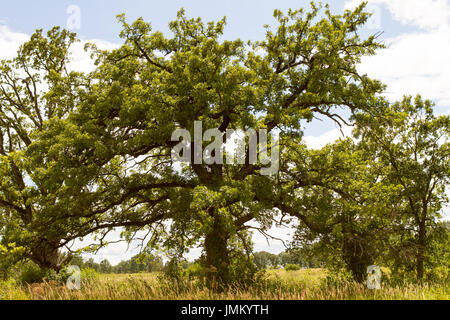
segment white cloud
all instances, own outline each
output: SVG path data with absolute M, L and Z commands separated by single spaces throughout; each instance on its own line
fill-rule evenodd
M 119 45 L 107 41 L 96 39 L 89 40 L 84 40 L 74 43 L 71 48 L 71 58 L 72 60 L 68 66 L 68 69 L 72 71 L 87 72 L 91 72 L 94 68 L 94 62 L 91 58 L 89 53 L 84 50 L 84 46 L 88 43 L 92 43 L 96 45 L 98 49 L 105 50 L 110 50 L 115 49 L 119 47 Z
M 314 149 L 320 149 L 327 145 L 327 144 L 332 143 L 339 139 L 344 139 L 351 136 L 351 133 L 353 128 L 349 126 L 343 126 L 341 131 L 340 129 L 336 128 L 327 132 L 326 132 L 321 135 L 317 136 L 305 136 L 303 139 L 308 147 Z
M 14 57 L 21 44 L 29 39 L 29 36 L 25 34 L 13 31 L 6 26 L 0 24 L 0 59 L 10 59 Z
M 412 24 L 424 29 L 438 29 L 448 24 L 450 17 L 450 7 L 447 0 L 378 0 L 378 1 L 386 4 L 392 14 L 394 19 L 400 21 L 404 24 Z
M 447 89 L 450 82 L 450 65 L 448 62 L 450 55 L 450 37 L 448 36 L 450 28 L 426 33 L 420 33 L 404 34 L 388 40 L 389 47 L 380 51 L 377 55 L 363 58 L 358 70 L 380 80 L 388 85 L 387 92 L 387 96 L 393 99 L 399 99 L 405 94 L 409 94 L 414 95 L 419 93 L 425 98 L 433 99 L 438 105 L 446 106 L 450 106 L 450 90 Z
M 386 5 L 391 14 L 393 19 L 399 21 L 403 24 L 411 24 L 423 29 L 438 29 L 448 24 L 450 17 L 450 6 L 447 0 L 365 0 L 371 5 Z M 364 0 L 350 0 L 345 3 L 345 9 L 351 9 L 360 4 Z
M 102 248 L 96 254 L 84 253 L 83 257 L 87 259 L 92 257 L 97 264 L 106 258 L 112 265 L 117 265 L 120 261 L 128 260 L 139 253 L 142 248 L 142 242 L 138 240 L 133 241 L 129 244 L 125 241 L 116 242 L 122 239 L 120 235 L 124 228 L 117 228 L 109 233 L 105 238 L 103 242 L 110 242 L 110 244 Z M 91 235 L 84 237 L 83 241 L 80 239 L 75 240 L 71 245 L 71 250 L 77 250 L 99 242 L 94 239 L 95 238 Z M 135 236 L 145 238 L 146 232 L 142 231 Z
M 292 226 L 274 226 L 265 233 L 271 237 L 267 237 L 258 231 L 254 231 L 253 234 L 252 240 L 254 243 L 254 252 L 262 251 L 266 251 L 274 254 L 278 254 L 286 250 L 285 245 L 288 245 L 291 241 L 293 236 L 295 232 L 295 228 Z
M 450 64 L 448 63 L 450 55 L 450 4 L 448 0 L 395 0 L 391 1 L 383 0 L 369 0 L 370 4 L 386 5 L 393 19 L 408 25 L 418 27 L 417 31 L 398 35 L 392 38 L 386 39 L 387 49 L 380 50 L 375 56 L 364 57 L 359 67 L 359 71 L 382 81 L 388 86 L 386 94 L 389 98 L 398 100 L 405 94 L 413 95 L 420 94 L 425 98 L 435 101 L 438 106 L 450 107 L 450 91 L 448 87 L 450 80 Z M 346 7 L 350 8 L 360 2 L 359 0 L 352 0 L 346 2 Z

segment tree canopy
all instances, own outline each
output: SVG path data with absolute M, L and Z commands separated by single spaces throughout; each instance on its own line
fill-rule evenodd
M 377 41 L 377 34 L 361 39 L 357 31 L 370 17 L 363 5 L 339 15 L 332 14 L 327 7 L 311 4 L 310 10 L 275 11 L 276 27 L 266 26 L 266 39 L 254 42 L 222 40 L 226 20 L 205 23 L 200 19 L 189 19 L 182 9 L 170 25 L 171 37 L 153 29 L 143 18 L 129 24 L 124 15 L 120 15 L 122 45 L 118 49 L 103 51 L 92 45 L 87 46 L 97 64 L 92 73 L 68 72 L 69 48 L 77 40 L 73 34 L 55 27 L 45 35 L 39 30 L 20 49 L 15 59 L 2 62 L 0 80 L 0 173 L 3 178 L 0 190 L 0 234 L 2 243 L 23 247 L 26 256 L 44 267 L 59 268 L 64 261 L 59 249 L 69 249 L 73 240 L 95 234 L 99 243 L 89 248 L 96 249 L 106 244 L 105 236 L 121 226 L 125 240 L 131 240 L 141 231 L 148 232 L 148 247 L 164 247 L 174 257 L 181 257 L 191 247 L 201 245 L 204 249 L 203 263 L 210 284 L 222 286 L 253 275 L 251 230 L 266 231 L 277 221 L 290 217 L 315 235 L 321 234 L 335 244 L 344 241 L 343 256 L 359 280 L 364 266 L 371 261 L 377 249 L 364 244 L 387 225 L 388 214 L 397 214 L 401 209 L 401 222 L 408 218 L 419 227 L 439 211 L 443 187 L 448 180 L 448 143 L 439 148 L 438 140 L 448 133 L 448 117 L 432 119 L 429 103 L 417 100 L 413 106 L 406 100 L 392 106 L 381 96 L 385 85 L 358 72 L 357 66 L 363 56 L 371 55 L 384 46 Z M 265 175 L 266 161 L 251 161 L 250 148 L 245 148 L 244 161 L 232 164 L 212 161 L 217 151 L 202 153 L 213 139 L 202 132 L 214 129 L 220 146 L 230 140 L 227 130 L 265 130 L 272 135 L 266 150 L 259 145 L 258 154 L 279 152 L 278 172 Z M 339 127 L 356 121 L 363 145 L 347 140 L 315 152 L 307 149 L 302 138 L 304 126 L 318 116 L 332 119 Z M 174 147 L 173 134 L 178 129 L 186 129 L 194 139 L 189 148 L 188 163 L 175 162 L 171 156 Z M 411 162 L 411 155 L 417 152 L 430 159 Z M 424 137 L 411 148 L 406 144 L 420 133 Z M 418 115 L 416 123 L 408 121 L 410 114 Z M 354 262 L 362 249 L 365 259 Z M 346 119 L 339 110 L 346 110 L 352 116 Z M 200 151 L 204 161 L 195 161 Z M 195 129 L 201 121 L 202 133 Z M 419 248 L 423 245 L 419 231 Z M 275 133 L 280 139 L 275 146 Z

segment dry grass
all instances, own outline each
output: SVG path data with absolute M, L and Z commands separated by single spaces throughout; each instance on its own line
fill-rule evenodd
M 391 300 L 432 300 L 436 299 L 445 300 L 450 298 L 450 291 L 448 283 L 429 285 L 406 285 L 402 287 L 384 287 L 379 290 L 368 290 L 364 284 L 350 283 L 331 286 L 325 284 L 326 271 L 318 269 L 312 269 L 287 272 L 283 270 L 271 270 L 267 272 L 265 279 L 260 285 L 245 289 L 233 288 L 221 293 L 214 292 L 198 285 L 197 281 L 189 281 L 180 285 L 176 283 L 162 282 L 158 280 L 158 274 L 116 275 L 102 275 L 99 279 L 82 283 L 81 291 L 71 290 L 55 283 L 47 283 L 22 286 L 12 282 L 0 283 L 0 298 L 7 299 L 64 300 L 204 300 L 370 300 L 374 299 Z

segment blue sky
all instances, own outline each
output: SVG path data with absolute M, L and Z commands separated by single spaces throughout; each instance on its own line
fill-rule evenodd
M 98 38 L 111 41 L 118 41 L 118 35 L 120 28 L 115 19 L 116 14 L 125 13 L 132 20 L 142 16 L 146 21 L 151 21 L 156 30 L 166 31 L 168 22 L 174 18 L 177 11 L 182 7 L 186 9 L 188 14 L 195 17 L 199 16 L 208 21 L 219 19 L 226 15 L 229 25 L 226 31 L 226 38 L 238 38 L 253 40 L 260 39 L 264 34 L 263 24 L 273 22 L 272 14 L 275 8 L 284 10 L 308 6 L 310 1 L 290 0 L 273 1 L 269 0 L 228 0 L 222 1 L 200 0 L 191 0 L 187 1 L 175 0 L 158 1 L 134 0 L 129 1 L 119 0 L 76 0 L 68 1 L 42 0 L 38 1 L 24 0 L 1 0 L 0 20 L 4 20 L 8 26 L 17 31 L 31 33 L 38 28 L 46 29 L 56 25 L 65 26 L 68 15 L 66 11 L 70 5 L 76 5 L 80 7 L 82 20 L 81 29 L 77 30 L 80 36 L 87 38 Z M 391 36 L 402 31 L 406 27 L 390 19 L 386 19 L 385 27 L 390 30 L 388 34 Z M 331 9 L 335 12 L 343 11 L 345 0 L 330 1 Z M 383 15 L 388 15 L 387 9 L 383 9 Z
M 104 0 L 38 0 L 0 0 L 0 58 L 11 57 L 19 45 L 38 28 L 48 29 L 56 25 L 67 27 L 74 12 L 68 13 L 68 9 L 75 5 L 80 11 L 80 28 L 72 29 L 84 40 L 102 44 L 107 47 L 120 43 L 119 37 L 120 27 L 115 18 L 116 14 L 125 13 L 130 21 L 142 16 L 147 21 L 151 22 L 154 30 L 168 32 L 167 24 L 174 19 L 178 10 L 184 7 L 188 16 L 195 17 L 200 16 L 204 21 L 217 20 L 226 15 L 228 24 L 223 38 L 231 39 L 258 40 L 264 37 L 264 24 L 274 24 L 273 11 L 278 8 L 285 11 L 289 8 L 309 7 L 309 1 L 291 0 L 224 0 L 220 1 L 208 0 L 173 0 L 157 1 L 133 0 L 129 1 L 119 0 L 108 1 Z M 382 30 L 381 40 L 389 47 L 379 52 L 376 56 L 363 59 L 359 68 L 360 71 L 387 84 L 386 96 L 392 100 L 400 99 L 403 94 L 420 94 L 436 103 L 436 113 L 450 113 L 450 0 L 369 0 L 369 11 L 374 13 L 373 18 L 361 32 L 362 37 Z M 331 121 L 315 121 L 306 127 L 306 141 L 312 147 L 319 147 L 341 136 Z M 114 263 L 135 253 L 132 249 L 125 254 L 126 245 L 117 245 L 103 250 L 96 259 L 107 258 Z M 256 249 L 277 253 L 283 250 L 281 242 L 271 241 L 269 247 L 262 237 L 255 236 L 254 240 Z M 360 0 L 337 0 L 329 1 L 332 12 L 342 13 L 344 9 L 354 7 Z M 89 68 L 90 60 L 79 46 L 74 52 L 74 66 L 83 69 Z M 274 229 L 272 234 L 288 240 L 287 230 Z

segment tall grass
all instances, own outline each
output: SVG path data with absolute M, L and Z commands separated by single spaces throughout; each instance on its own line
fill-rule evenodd
M 370 290 L 363 284 L 344 282 L 340 284 L 331 284 L 326 281 L 326 271 L 318 269 L 285 272 L 284 270 L 272 270 L 266 273 L 264 279 L 257 284 L 245 289 L 236 287 L 222 292 L 215 292 L 202 286 L 195 280 L 188 280 L 182 283 L 162 281 L 158 273 L 131 275 L 103 275 L 97 279 L 83 281 L 81 290 L 71 290 L 54 282 L 46 282 L 41 284 L 23 285 L 10 281 L 6 284 L 0 282 L 0 298 L 5 299 L 65 300 L 206 300 L 346 300 L 371 300 L 375 299 L 392 300 L 450 299 L 449 283 L 421 284 L 409 284 L 393 287 L 385 285 L 379 290 Z

